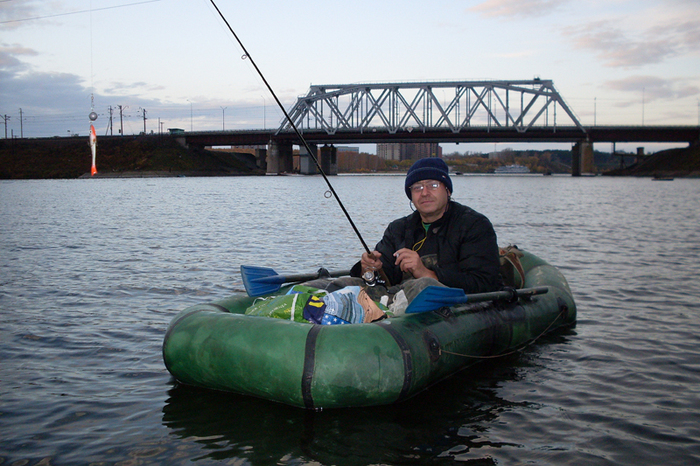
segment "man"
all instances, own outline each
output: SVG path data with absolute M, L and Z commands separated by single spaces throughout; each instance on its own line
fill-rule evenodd
M 389 282 L 389 294 L 404 290 L 409 303 L 426 286 L 441 285 L 463 289 L 467 293 L 478 293 L 499 290 L 502 285 L 499 270 L 499 254 L 496 235 L 490 221 L 483 215 L 450 199 L 453 188 L 446 163 L 441 158 L 424 158 L 415 162 L 408 172 L 405 183 L 405 192 L 417 210 L 412 214 L 394 221 L 387 227 L 382 239 L 371 253 L 364 253 L 359 264 L 354 267 L 352 275 L 356 276 L 363 275 L 367 272 L 384 273 Z

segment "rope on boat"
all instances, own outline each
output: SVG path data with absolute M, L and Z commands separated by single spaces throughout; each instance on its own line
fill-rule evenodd
M 558 313 L 553 320 L 538 336 L 522 345 L 522 347 L 514 349 L 508 352 L 495 355 L 485 356 L 467 355 L 449 351 L 439 348 L 439 355 L 446 354 L 474 359 L 495 359 L 523 352 L 527 348 L 536 342 L 547 333 L 560 317 L 563 318 L 565 313 L 568 311 L 568 306 L 563 305 Z

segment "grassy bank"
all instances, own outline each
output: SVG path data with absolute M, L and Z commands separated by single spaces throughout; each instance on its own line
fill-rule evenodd
M 700 146 L 697 145 L 685 148 L 672 149 L 661 151 L 645 157 L 638 162 L 628 167 L 608 171 L 604 173 L 605 175 L 616 176 L 647 176 L 670 177 L 700 177 Z
M 103 177 L 132 176 L 215 176 L 265 174 L 260 170 L 256 169 L 254 159 L 248 154 L 224 153 L 183 147 L 170 137 L 152 136 L 127 136 L 119 138 L 98 138 L 97 161 L 98 176 Z M 0 140 L 0 179 L 66 179 L 77 178 L 90 173 L 91 163 L 91 154 L 87 138 L 76 138 L 17 139 Z

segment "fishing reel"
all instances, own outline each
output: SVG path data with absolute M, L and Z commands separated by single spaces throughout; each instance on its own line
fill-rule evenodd
M 377 282 L 377 275 L 375 271 L 373 270 L 367 270 L 363 273 L 362 278 L 365 282 L 367 286 L 375 286 Z
M 362 273 L 362 278 L 367 286 L 374 287 L 372 286 L 379 285 L 386 286 L 386 282 L 384 278 L 383 279 L 383 274 L 378 273 L 376 270 L 368 269 Z

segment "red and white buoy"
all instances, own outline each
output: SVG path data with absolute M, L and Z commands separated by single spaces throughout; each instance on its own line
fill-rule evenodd
M 95 129 L 92 123 L 97 119 L 98 115 L 93 111 L 89 115 L 90 122 L 90 127 L 89 144 L 91 149 L 92 159 L 91 176 L 93 176 L 97 173 L 96 162 L 96 148 L 97 144 L 96 139 L 97 141 Z
M 90 128 L 89 145 L 90 145 L 92 156 L 92 160 L 91 175 L 93 176 L 97 173 L 96 164 L 96 145 L 97 147 L 96 139 L 96 135 L 95 130 L 93 125 L 91 123 Z

